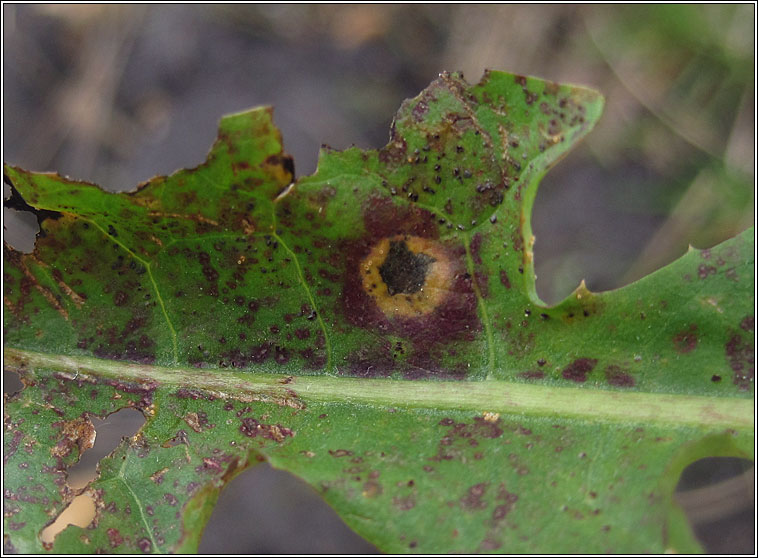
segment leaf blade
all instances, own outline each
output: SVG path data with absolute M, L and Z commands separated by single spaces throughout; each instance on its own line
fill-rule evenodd
M 534 293 L 530 213 L 539 179 L 598 120 L 603 98 L 590 90 L 492 71 L 473 87 L 454 74 L 445 74 L 398 111 L 389 145 L 379 150 L 322 151 L 317 173 L 292 184 L 294 169 L 266 108 L 227 117 L 205 164 L 152 180 L 130 194 L 106 194 L 92 185 L 6 166 L 8 180 L 43 221 L 33 255 L 5 248 L 6 360 L 28 386 L 6 406 L 6 445 L 30 439 L 35 425 L 13 421 L 33 401 L 43 401 L 45 412 L 66 416 L 33 458 L 56 473 L 42 485 L 48 502 L 29 505 L 29 520 L 6 540 L 15 549 L 40 550 L 41 517 L 55 517 L 73 496 L 65 487 L 65 470 L 80 439 L 71 428 L 129 405 L 149 416 L 143 430 L 101 463 L 101 476 L 89 488 L 99 507 L 93 532 L 69 528 L 55 541 L 55 551 L 191 551 L 221 487 L 239 471 L 263 458 L 308 480 L 359 531 L 387 550 L 429 552 L 518 550 L 523 552 L 692 550 L 698 548 L 671 497 L 682 465 L 704 451 L 743 456 L 752 453 L 752 313 L 753 232 L 749 231 L 708 251 L 693 251 L 650 277 L 615 292 L 592 293 L 582 286 L 559 306 L 545 307 Z M 8 478 L 16 496 L 28 481 L 15 461 Z M 553 476 L 556 490 L 543 493 L 544 479 Z M 614 490 L 629 486 L 623 503 Z M 68 462 L 55 456 L 61 443 Z

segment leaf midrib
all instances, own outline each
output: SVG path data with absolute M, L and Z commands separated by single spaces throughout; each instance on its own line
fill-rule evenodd
M 700 426 L 706 428 L 736 428 L 754 430 L 753 398 L 747 398 L 655 393 L 527 384 L 497 380 L 475 381 L 424 381 L 356 378 L 328 376 L 302 376 L 145 365 L 80 356 L 54 355 L 6 347 L 4 353 L 5 366 L 8 370 L 36 374 L 38 370 L 56 372 L 72 380 L 95 382 L 99 379 L 113 379 L 144 384 L 146 389 L 172 387 L 202 390 L 217 397 L 229 399 L 272 401 L 283 405 L 304 406 L 309 402 L 324 402 L 373 405 L 401 408 L 452 409 L 542 417 L 620 423 L 655 423 L 673 426 Z

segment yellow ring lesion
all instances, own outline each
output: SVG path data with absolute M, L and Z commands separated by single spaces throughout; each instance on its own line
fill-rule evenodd
M 399 235 L 382 239 L 374 245 L 369 253 L 360 263 L 360 272 L 364 289 L 387 317 L 416 318 L 429 314 L 439 307 L 449 294 L 453 276 L 453 267 L 448 253 L 438 241 L 410 235 Z

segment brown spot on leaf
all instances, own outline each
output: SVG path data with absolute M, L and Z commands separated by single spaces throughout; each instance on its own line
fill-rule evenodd
M 339 458 L 340 457 L 350 456 L 353 455 L 353 452 L 345 449 L 339 449 L 335 450 L 329 450 L 329 453 L 331 456 Z
M 416 503 L 415 497 L 412 495 L 402 497 L 393 497 L 393 504 L 398 510 L 403 511 L 407 511 L 415 507 Z
M 118 530 L 114 528 L 108 528 L 106 532 L 108 537 L 111 548 L 115 548 L 123 544 L 123 538 Z
M 391 198 L 371 198 L 364 206 L 365 235 L 359 239 L 345 242 L 341 247 L 345 262 L 341 309 L 347 321 L 381 336 L 390 335 L 401 337 L 410 341 L 404 347 L 408 355 L 402 366 L 370 368 L 372 363 L 358 368 L 357 373 L 364 375 L 383 375 L 388 368 L 399 371 L 407 377 L 462 377 L 466 375 L 465 364 L 441 360 L 444 355 L 442 345 L 455 341 L 473 341 L 482 327 L 477 314 L 477 301 L 473 286 L 473 278 L 466 270 L 466 252 L 464 246 L 454 241 L 440 241 L 438 225 L 433 214 L 420 208 L 394 205 Z M 379 270 L 389 255 L 391 241 L 405 243 L 408 251 L 417 257 L 422 253 L 435 261 L 425 259 L 424 264 L 428 264 L 423 286 L 415 293 L 399 292 L 395 284 L 392 295 Z M 412 281 L 404 281 L 399 290 L 415 290 Z
M 380 162 L 391 165 L 396 165 L 405 162 L 405 155 L 407 151 L 407 144 L 404 138 L 400 137 L 395 137 L 392 142 L 380 150 L 378 155 Z
M 513 508 L 518 499 L 518 495 L 510 492 L 506 489 L 505 485 L 501 483 L 498 488 L 496 499 L 505 503 L 495 507 L 492 514 L 493 521 L 500 521 L 506 517 Z
M 382 494 L 383 493 L 383 489 L 381 484 L 373 480 L 371 480 L 363 484 L 362 496 L 369 498 L 373 498 Z
M 597 363 L 597 359 L 585 358 L 579 358 L 574 361 L 562 371 L 562 376 L 566 379 L 576 382 L 585 382 L 587 374 L 592 371 Z
M 478 436 L 485 438 L 496 438 L 501 436 L 503 432 L 501 427 L 502 422 L 500 418 L 496 418 L 493 420 L 487 416 L 481 417 L 474 417 L 474 423 L 471 427 L 471 435 Z
M 121 291 L 117 291 L 114 295 L 113 301 L 115 306 L 122 306 L 126 305 L 129 299 L 128 293 Z
M 51 449 L 51 453 L 55 458 L 67 457 L 76 446 L 80 455 L 86 450 L 93 447 L 95 439 L 96 433 L 94 426 L 88 418 L 78 418 L 70 421 L 66 421 L 61 424 L 61 433 L 62 437 L 55 446 Z
M 199 433 L 202 432 L 202 428 L 198 414 L 199 413 L 191 412 L 184 416 L 184 420 L 194 431 Z M 205 422 L 207 423 L 207 418 Z
M 294 433 L 292 430 L 279 424 L 264 424 L 252 417 L 248 417 L 243 419 L 239 430 L 248 437 L 254 438 L 259 436 L 266 439 L 270 439 L 280 443 L 287 437 L 293 437 Z
M 423 116 L 428 112 L 428 105 L 425 101 L 421 100 L 413 107 L 411 112 L 413 118 L 416 122 L 420 122 L 423 120 Z
M 689 328 L 678 333 L 673 338 L 674 347 L 676 351 L 681 354 L 685 354 L 690 352 L 695 349 L 698 341 L 697 332 L 697 324 L 690 324 Z
M 486 537 L 482 542 L 480 546 L 481 550 L 490 551 L 499 549 L 502 545 L 502 543 L 490 537 Z
M 738 386 L 740 390 L 744 391 L 750 389 L 754 379 L 754 346 L 750 339 L 748 339 L 739 334 L 734 334 L 727 342 L 725 346 L 725 355 L 728 362 L 734 373 L 733 383 Z
M 449 296 L 451 283 L 453 276 L 453 266 L 446 250 L 436 241 L 420 237 L 404 235 L 380 239 L 371 249 L 367 256 L 360 261 L 358 272 L 361 276 L 363 288 L 386 318 L 417 318 L 422 317 L 436 310 Z
M 611 385 L 619 387 L 633 387 L 635 384 L 635 380 L 627 371 L 616 365 L 610 365 L 605 368 L 605 375 L 608 382 Z
M 161 484 L 163 482 L 165 474 L 170 469 L 166 468 L 163 468 L 150 475 L 151 480 L 157 484 Z
M 299 339 L 303 340 L 308 338 L 309 336 L 310 338 L 310 330 L 309 330 L 305 328 L 299 328 L 295 330 L 295 336 Z
M 475 510 L 487 508 L 487 503 L 481 500 L 486 491 L 487 487 L 487 483 L 479 483 L 470 487 L 465 495 L 460 500 L 461 507 L 467 510 Z
M 518 376 L 528 380 L 535 380 L 544 378 L 545 375 L 544 372 L 537 370 L 527 370 L 527 371 L 519 373 Z
M 704 264 L 700 264 L 698 268 L 698 277 L 701 279 L 706 279 L 710 275 L 715 274 L 717 271 L 716 267 L 712 266 L 708 266 Z

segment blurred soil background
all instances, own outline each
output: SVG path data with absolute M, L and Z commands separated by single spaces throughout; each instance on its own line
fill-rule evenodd
M 637 279 L 682 255 L 690 244 L 704 249 L 754 224 L 755 190 L 755 5 L 748 5 L 336 5 L 3 5 L 3 160 L 36 171 L 55 171 L 117 191 L 129 190 L 144 179 L 201 163 L 214 139 L 220 116 L 259 105 L 273 105 L 287 151 L 294 156 L 298 177 L 315 172 L 319 146 L 377 148 L 386 143 L 392 116 L 404 99 L 416 95 L 443 70 L 462 70 L 470 82 L 478 81 L 485 67 L 596 87 L 607 97 L 604 117 L 584 142 L 544 178 L 535 203 L 533 219 L 538 293 L 549 304 L 563 299 L 584 278 L 592 291 L 614 289 Z M 264 465 L 241 474 L 222 495 L 201 542 L 201 551 L 213 553 L 364 553 L 376 550 L 351 532 L 309 487 L 293 477 Z M 706 490 L 690 498 L 691 520 L 707 549 L 713 553 L 754 551 L 754 474 L 748 461 L 704 459 L 682 477 L 681 488 Z M 95 462 L 141 425 L 142 417 L 125 415 L 98 422 L 98 445 L 77 471 L 83 484 L 92 476 Z M 31 250 L 36 222 L 28 215 L 4 209 L 5 239 L 21 249 Z

